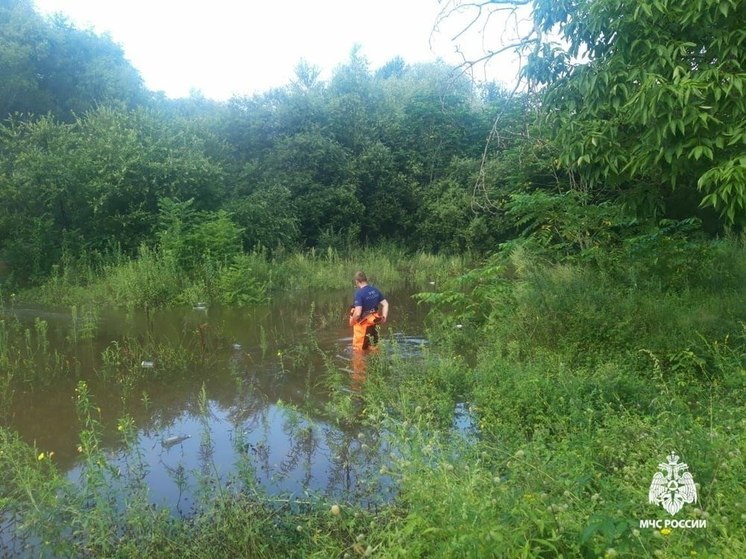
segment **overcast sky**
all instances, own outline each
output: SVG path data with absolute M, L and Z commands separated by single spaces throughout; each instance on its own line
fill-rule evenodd
M 287 84 L 293 76 L 295 66 L 302 59 L 322 69 L 322 78 L 327 79 L 334 68 L 348 60 L 352 48 L 358 44 L 374 70 L 396 56 L 402 56 L 407 63 L 430 61 L 440 58 L 452 63 L 460 62 L 447 30 L 433 33 L 433 26 L 442 7 L 437 0 L 263 0 L 212 0 L 208 2 L 188 0 L 33 0 L 41 14 L 64 13 L 78 28 L 92 28 L 98 33 L 108 32 L 114 41 L 122 45 L 127 58 L 140 72 L 148 88 L 173 97 L 187 96 L 194 89 L 209 98 L 224 100 L 235 94 L 251 94 Z M 514 73 L 509 64 L 501 69 L 493 65 L 491 78 L 511 83 Z M 474 32 L 470 38 L 474 48 L 481 48 L 481 38 Z

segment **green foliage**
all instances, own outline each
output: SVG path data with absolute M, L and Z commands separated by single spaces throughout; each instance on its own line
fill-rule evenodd
M 538 258 L 525 246 L 514 246 L 435 292 L 420 294 L 420 298 L 443 309 L 433 319 L 436 334 L 444 336 L 448 343 L 458 340 L 475 350 L 480 347 L 473 333 L 485 328 L 495 333 L 496 341 L 485 349 L 503 354 L 525 355 L 541 348 L 563 355 L 573 363 L 596 363 L 618 353 L 633 354 L 643 349 L 670 356 L 683 348 L 701 348 L 700 336 L 710 339 L 721 339 L 736 328 L 737 322 L 746 319 L 738 303 L 745 282 L 743 252 L 739 243 L 724 243 L 717 247 L 663 235 L 654 243 L 655 249 L 644 256 L 642 240 L 600 257 L 596 263 L 551 264 Z
M 265 275 L 267 266 L 265 261 L 260 257 L 244 255 L 235 258 L 231 264 L 222 269 L 217 282 L 215 299 L 225 306 L 243 306 L 265 302 L 268 297 L 268 288 L 272 277 Z
M 474 195 L 473 185 L 478 179 L 478 163 L 470 159 L 454 159 L 449 168 L 446 177 L 436 182 L 422 192 L 422 201 L 419 208 L 419 218 L 415 227 L 420 243 L 430 250 L 441 251 L 449 253 L 460 253 L 466 251 L 478 252 L 488 250 L 496 246 L 499 233 L 499 220 L 488 213 L 474 210 L 472 204 Z
M 247 196 L 230 201 L 228 205 L 233 219 L 243 232 L 243 247 L 247 250 L 253 250 L 260 247 L 271 249 L 292 249 L 298 246 L 300 239 L 300 233 L 298 211 L 289 189 L 279 186 L 270 186 L 265 189 L 255 191 Z
M 746 134 L 742 117 L 746 110 L 743 92 L 746 75 L 743 71 L 744 60 L 742 20 L 746 14 L 744 3 L 716 0 L 681 2 L 655 0 L 627 3 L 610 0 L 585 0 L 553 6 L 554 2 L 535 1 L 535 18 L 543 30 L 557 29 L 567 45 L 567 57 L 547 48 L 534 57 L 535 66 L 528 68 L 528 75 L 548 85 L 544 104 L 561 150 L 560 160 L 564 167 L 577 170 L 596 191 L 605 191 L 614 196 L 623 195 L 648 217 L 668 195 L 668 188 L 700 191 L 701 206 L 712 206 L 727 223 L 741 222 L 746 214 L 746 192 L 743 187 L 744 141 Z M 583 55 L 583 63 L 572 63 L 569 58 Z M 645 198 L 652 196 L 653 207 L 644 207 Z M 696 208 L 688 207 L 686 217 L 692 216 Z
M 48 273 L 52 265 L 60 260 L 63 252 L 75 257 L 90 251 L 107 251 L 115 244 L 128 253 L 133 253 L 141 242 L 151 240 L 156 224 L 158 201 L 166 197 L 196 200 L 196 208 L 203 211 L 215 203 L 215 188 L 222 181 L 222 170 L 206 152 L 208 141 L 181 122 L 161 122 L 155 113 L 144 111 L 127 112 L 117 109 L 102 107 L 69 124 L 60 124 L 48 117 L 27 121 L 13 120 L 0 129 L 0 151 L 3 172 L 0 176 L 0 231 L 3 239 L 0 252 L 9 263 L 14 279 L 21 282 L 37 279 Z
M 2 42 L 0 53 L 0 73 L 4 76 L 0 88 L 0 121 L 15 113 L 51 114 L 65 121 L 72 121 L 75 116 L 100 104 L 120 102 L 131 106 L 145 101 L 146 97 L 141 77 L 125 57 L 122 48 L 109 37 L 96 35 L 92 31 L 76 29 L 63 18 L 56 17 L 46 20 L 34 12 L 34 6 L 28 0 L 9 0 L 0 4 L 0 35 Z
M 676 265 L 630 273 L 646 290 L 630 288 L 628 276 L 612 280 L 609 272 L 581 263 L 547 264 L 521 245 L 449 281 L 442 275 L 464 268 L 462 262 L 424 255 L 409 258 L 411 278 L 422 282 L 415 270 L 441 271 L 425 299 L 449 311 L 434 316 L 439 325 L 423 353 L 409 354 L 385 337 L 378 353 L 367 358 L 366 377 L 353 395 L 343 389 L 350 379 L 328 361 L 324 380 L 331 394 L 322 411 L 329 421 L 381 434 L 388 455 L 380 473 L 396 487 L 396 498 L 368 511 L 343 502 L 314 497 L 275 502 L 240 477 L 222 486 L 206 468 L 199 475 L 204 488 L 191 518 L 178 520 L 151 504 L 136 460 L 126 472 L 112 466 L 104 449 L 99 411 L 85 383 L 77 385 L 76 398 L 82 426 L 80 442 L 81 486 L 75 486 L 58 476 L 51 454 L 27 447 L 8 431 L 0 430 L 0 498 L 5 510 L 27 521 L 21 534 L 39 542 L 37 550 L 62 555 L 141 557 L 240 555 L 298 557 L 378 554 L 387 557 L 568 557 L 707 556 L 737 559 L 746 547 L 739 520 L 746 511 L 739 492 L 744 474 L 743 399 L 746 365 L 746 318 L 738 304 L 746 268 L 739 244 L 727 241 L 714 246 L 720 274 L 733 277 L 731 285 L 707 282 L 707 261 L 692 270 L 690 283 L 665 288 L 665 279 L 676 276 Z M 171 348 L 155 346 L 138 337 L 111 344 L 104 353 L 101 375 L 132 393 L 139 374 L 171 379 L 190 370 L 205 353 L 199 328 Z M 674 444 L 700 485 L 698 502 L 687 506 L 688 518 L 707 519 L 708 529 L 667 532 L 639 528 L 639 518 L 663 518 L 664 513 L 646 502 L 647 488 L 657 465 Z M 321 286 L 326 277 L 311 270 L 333 270 L 351 263 L 333 250 L 293 256 L 310 283 Z M 307 336 L 282 359 L 293 367 L 306 366 L 319 350 L 309 325 Z M 670 262 L 686 260 L 680 252 L 697 249 L 677 243 L 676 230 L 686 239 L 686 225 L 676 224 L 664 235 L 672 244 Z M 116 426 L 124 448 L 137 448 L 137 433 L 133 420 L 124 416 Z M 453 351 L 465 336 L 476 351 L 464 358 Z M 263 255 L 240 263 L 243 270 L 262 269 Z M 145 354 L 157 362 L 152 370 L 137 366 Z M 204 389 L 199 398 L 200 414 L 209 413 Z M 206 427 L 202 442 L 209 447 L 211 435 Z M 30 346 L 44 348 L 43 337 Z M 241 471 L 251 479 L 250 465 Z
M 105 283 L 108 299 L 117 306 L 137 308 L 162 306 L 175 299 L 184 287 L 185 279 L 174 259 L 153 250 L 143 244 L 137 259 L 122 264 L 107 267 L 104 272 Z
M 194 198 L 183 202 L 178 202 L 165 197 L 159 201 L 160 209 L 158 238 L 160 250 L 168 257 L 173 259 L 185 272 L 190 273 L 201 267 L 205 268 L 226 266 L 242 254 L 241 243 L 242 231 L 233 220 L 231 215 L 222 209 L 216 212 L 197 212 L 193 207 Z
M 23 386 L 44 385 L 79 372 L 79 363 L 58 350 L 50 348 L 47 321 L 36 318 L 33 328 L 25 327 L 18 319 L 7 317 L 0 320 L 0 367 L 3 372 L 0 378 L 0 386 L 4 388 L 0 403 L 0 416 L 8 410 L 15 388 Z M 75 334 L 72 334 L 69 341 L 77 341 Z

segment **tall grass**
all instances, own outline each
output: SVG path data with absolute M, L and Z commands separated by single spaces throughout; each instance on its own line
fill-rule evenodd
M 317 289 L 357 268 L 382 271 L 380 281 L 436 281 L 423 298 L 441 306 L 433 321 L 430 349 L 414 360 L 385 339 L 382 351 L 368 359 L 365 377 L 353 394 L 342 389 L 350 380 L 328 360 L 326 380 L 331 394 L 323 412 L 343 425 L 359 422 L 382 437 L 391 451 L 380 473 L 394 482 L 397 496 L 389 504 L 369 510 L 320 498 L 272 506 L 252 492 L 229 494 L 217 492 L 200 512 L 186 521 L 172 521 L 150 509 L 133 507 L 132 515 L 112 516 L 106 500 L 88 499 L 86 506 L 68 504 L 67 517 L 58 516 L 58 477 L 37 454 L 3 432 L 0 476 L 9 509 L 40 526 L 37 536 L 46 542 L 63 517 L 70 526 L 82 526 L 81 514 L 93 515 L 79 539 L 66 540 L 74 551 L 112 556 L 388 557 L 401 558 L 504 557 L 546 558 L 551 557 L 711 557 L 734 559 L 746 556 L 746 511 L 741 482 L 746 476 L 744 427 L 746 376 L 746 308 L 742 305 L 746 256 L 736 243 L 716 250 L 731 259 L 717 262 L 719 281 L 708 281 L 713 263 L 693 264 L 678 249 L 670 263 L 687 261 L 686 275 L 674 264 L 645 273 L 640 262 L 633 274 L 603 262 L 566 264 L 538 262 L 530 252 L 519 251 L 493 258 L 449 283 L 434 275 L 444 262 L 413 255 L 405 266 L 386 266 L 386 254 L 372 252 L 361 259 L 344 257 L 334 251 L 289 256 L 275 267 L 270 285 L 287 287 L 301 281 Z M 707 528 L 663 530 L 640 528 L 639 520 L 671 518 L 662 508 L 647 502 L 651 478 L 672 450 L 682 457 L 698 485 L 698 501 L 685 506 L 676 518 L 707 520 Z M 468 428 L 454 421 L 454 409 L 468 410 Z M 94 458 L 95 445 L 82 446 Z M 85 430 L 95 433 L 95 422 L 88 422 Z M 297 352 L 301 361 L 314 350 Z
M 218 261 L 205 256 L 189 269 L 185 269 L 169 254 L 143 246 L 137 258 L 112 257 L 104 264 L 68 263 L 70 267 L 80 268 L 85 271 L 71 273 L 60 267 L 57 274 L 42 286 L 19 294 L 20 298 L 50 304 L 82 307 L 92 303 L 130 308 L 153 308 L 178 305 L 193 305 L 200 302 L 232 306 L 242 306 L 263 302 L 278 294 L 320 291 L 348 287 L 355 270 L 366 270 L 372 281 L 390 288 L 406 284 L 424 285 L 428 281 L 439 282 L 463 271 L 467 258 L 456 256 L 437 256 L 424 253 L 411 254 L 396 245 L 363 248 L 344 253 L 332 248 L 271 256 L 264 251 L 238 255 L 227 261 Z
M 0 409 L 7 409 L 14 388 L 21 386 L 43 385 L 62 377 L 78 370 L 78 362 L 56 349 L 51 349 L 48 336 L 48 323 L 37 317 L 32 328 L 13 317 L 0 319 L 0 372 L 0 385 L 7 387 L 0 395 Z M 75 338 L 71 334 L 71 341 Z

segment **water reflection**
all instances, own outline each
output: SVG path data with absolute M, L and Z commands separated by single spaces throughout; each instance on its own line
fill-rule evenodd
M 366 503 L 385 493 L 388 480 L 379 476 L 380 457 L 389 454 L 382 437 L 357 425 L 333 425 L 319 412 L 330 399 L 330 389 L 323 379 L 329 361 L 349 377 L 349 391 L 353 395 L 365 389 L 368 355 L 352 353 L 346 317 L 350 293 L 331 293 L 310 305 L 289 300 L 249 309 L 215 309 L 200 305 L 181 310 L 152 313 L 101 312 L 84 340 L 69 333 L 77 318 L 61 310 L 15 310 L 20 320 L 33 320 L 42 314 L 49 323 L 49 345 L 79 364 L 79 378 L 86 381 L 96 406 L 100 409 L 104 444 L 111 463 L 123 476 L 113 484 L 146 484 L 152 502 L 169 507 L 176 514 L 188 514 L 205 492 L 214 491 L 216 482 L 223 490 L 242 491 L 261 486 L 268 494 L 302 498 L 307 492 L 320 492 Z M 13 399 L 9 426 L 42 451 L 54 451 L 57 463 L 75 481 L 84 473 L 77 450 L 80 425 L 75 413 L 74 394 L 77 378 L 64 377 L 42 387 L 22 386 Z M 424 312 L 408 298 L 413 289 L 388 295 L 396 304 L 396 315 L 384 332 L 402 355 L 415 356 L 427 341 L 419 337 Z M 125 415 L 133 418 L 138 441 L 135 449 L 124 449 L 116 421 Z

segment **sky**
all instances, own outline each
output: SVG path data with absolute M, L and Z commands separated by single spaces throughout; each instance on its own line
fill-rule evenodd
M 191 0 L 34 0 L 38 12 L 45 15 L 62 13 L 79 28 L 92 30 L 99 34 L 108 33 L 123 49 L 126 57 L 140 73 L 149 89 L 163 92 L 170 98 L 184 97 L 197 92 L 211 99 L 224 100 L 236 95 L 249 95 L 289 84 L 301 59 L 322 70 L 321 79 L 329 79 L 334 68 L 348 61 L 352 48 L 358 46 L 373 70 L 399 55 L 409 64 L 439 59 L 455 64 L 461 61 L 455 50 L 458 43 L 463 50 L 465 41 L 469 41 L 472 51 L 482 49 L 482 39 L 476 31 L 452 42 L 453 30 L 432 31 L 442 7 L 437 0 L 213 0 L 208 2 Z M 507 61 L 489 66 L 487 77 L 508 84 L 514 80 L 515 64 Z

